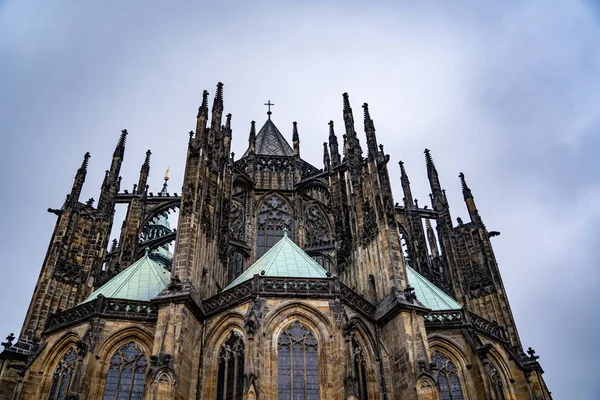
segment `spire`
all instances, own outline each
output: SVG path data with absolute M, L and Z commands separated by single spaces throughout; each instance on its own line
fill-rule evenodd
M 439 180 L 438 174 L 435 166 L 429 149 L 425 149 L 424 153 L 425 153 L 426 164 L 427 170 L 427 174 L 430 184 L 432 193 L 434 197 L 441 195 L 441 186 Z
M 256 150 L 256 134 L 255 121 L 251 121 L 251 128 L 249 136 L 249 154 L 254 154 Z
M 348 93 L 344 93 L 343 96 L 345 126 L 347 141 L 347 156 L 354 179 L 359 179 L 360 171 L 362 167 L 362 150 L 355 130 L 353 114 L 349 101 Z
M 151 152 L 149 149 L 146 153 L 146 155 L 145 160 L 142 166 L 140 171 L 140 175 L 137 188 L 138 188 L 138 194 L 144 194 L 150 169 L 150 160 Z
M 209 94 L 207 90 L 203 90 L 202 103 L 198 110 L 197 120 L 196 133 L 196 138 L 201 138 L 206 128 L 208 117 L 208 96 Z M 190 136 L 194 133 L 190 132 Z
M 113 213 L 114 197 L 119 190 L 120 182 L 119 174 L 124 155 L 126 141 L 126 137 L 128 133 L 126 129 L 123 129 L 115 149 L 110 169 L 105 176 L 104 181 L 102 185 L 100 197 L 98 203 L 98 210 L 102 212 L 109 213 Z
M 450 214 L 449 208 L 445 193 L 441 186 L 439 179 L 437 170 L 435 166 L 429 149 L 425 149 L 425 155 L 428 179 L 429 179 L 431 190 L 431 199 L 434 210 L 438 212 L 439 217 L 437 221 L 438 227 L 442 226 L 446 228 L 452 226 L 452 220 Z
M 78 202 L 81 192 L 87 173 L 87 169 L 90 157 L 90 153 L 86 152 L 83 159 L 82 163 L 76 174 L 73 185 L 71 193 L 70 198 L 73 202 Z
M 299 136 L 297 127 L 297 123 L 295 120 L 293 123 L 293 139 L 292 137 L 293 143 L 293 154 L 299 156 L 299 151 L 300 153 L 299 146 Z
M 330 170 L 331 165 L 330 154 L 329 156 L 328 146 L 327 142 L 324 142 L 323 145 L 323 162 L 325 170 Z
M 427 237 L 429 244 L 430 250 L 431 248 L 432 257 L 439 257 L 440 253 L 438 247 L 436 238 L 431 223 L 429 219 L 425 219 L 427 235 Z
M 275 105 L 275 104 L 270 102 L 270 100 L 268 100 L 268 102 L 263 104 L 266 105 L 268 107 L 268 111 L 267 113 L 269 121 L 271 118 L 272 113 L 271 110 L 271 106 Z
M 115 150 L 113 154 L 113 157 L 118 157 L 123 158 L 125 149 L 126 139 L 128 133 L 126 129 L 121 130 L 121 135 L 116 146 Z
M 332 159 L 333 163 L 334 166 L 338 165 L 341 161 L 339 150 L 338 141 L 334 131 L 334 122 L 330 120 L 329 123 L 329 145 Z
M 403 161 L 399 161 L 399 163 L 401 174 L 401 184 L 403 189 L 404 197 L 404 203 L 406 208 L 409 209 L 413 208 L 414 204 L 412 193 L 410 186 L 410 182 L 405 169 Z
M 367 140 L 368 156 L 371 159 L 375 158 L 377 154 L 377 145 L 376 134 L 374 125 L 373 121 L 370 117 L 370 115 L 367 102 L 363 104 L 364 114 L 364 128 Z
M 169 176 L 168 176 L 170 169 L 170 167 L 168 167 L 164 174 L 164 181 L 162 189 L 160 193 L 161 196 L 166 196 L 168 193 L 168 184 Z
M 481 223 L 481 218 L 475 204 L 473 196 L 471 190 L 468 186 L 465 179 L 465 175 L 461 172 L 459 175 L 461 182 L 463 197 L 467 206 L 470 218 L 472 222 Z
M 226 121 L 225 128 L 226 132 L 225 132 L 227 137 L 231 138 L 231 120 L 232 114 L 230 113 L 229 112 L 226 116 Z
M 211 128 L 215 136 L 219 130 L 221 123 L 223 108 L 223 85 L 220 81 L 217 85 L 217 89 L 213 103 L 212 109 L 211 124 Z

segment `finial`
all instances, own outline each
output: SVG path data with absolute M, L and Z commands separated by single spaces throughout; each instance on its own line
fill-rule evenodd
M 150 252 L 150 248 L 148 247 L 146 247 L 145 250 L 145 257 L 149 257 L 148 256 Z
M 164 174 L 164 178 L 165 182 L 169 180 L 169 176 L 167 175 L 169 175 L 170 167 L 168 167 Z
M 333 137 L 335 137 L 334 127 L 334 123 L 331 119 L 328 124 L 329 126 L 329 134 L 330 140 Z
M 287 239 L 288 235 L 288 231 L 287 228 L 288 227 L 284 228 L 283 233 L 285 238 L 286 237 Z
M 268 111 L 267 113 L 269 120 L 270 118 L 270 117 L 272 113 L 270 108 L 272 108 L 270 107 L 276 104 L 272 103 L 271 102 L 269 99 L 268 102 L 263 104 L 266 105 L 268 107 Z
M 461 172 L 459 175 L 459 177 L 461 181 L 462 190 L 464 199 L 472 199 L 473 197 L 471 190 L 468 186 L 465 179 L 465 175 Z
M 150 164 L 150 162 L 151 150 L 147 150 L 145 159 L 144 164 L 145 166 L 149 166 Z
M 293 136 L 292 140 L 295 141 L 299 141 L 299 136 L 297 127 L 297 123 L 295 120 L 293 123 Z
M 430 165 L 434 166 L 431 154 L 429 149 L 425 149 L 424 153 L 425 153 L 426 162 L 428 166 Z
M 351 110 L 351 109 L 349 101 L 349 97 L 347 92 L 344 92 L 343 95 L 343 100 L 344 112 L 352 111 Z
M 368 128 L 368 126 L 371 120 L 369 111 L 368 107 L 368 103 L 365 102 L 362 107 L 363 107 L 364 115 L 364 120 L 365 130 L 369 129 Z
M 227 132 L 229 132 L 231 128 L 231 120 L 232 114 L 230 113 L 229 112 L 226 116 L 226 128 Z
M 223 99 L 223 83 L 219 82 L 218 81 L 217 87 L 217 91 L 215 97 L 215 102 L 217 102 L 222 103 Z
M 88 165 L 90 157 L 91 157 L 89 152 L 86 152 L 84 156 L 84 158 L 81 167 L 82 170 L 87 170 Z
M 110 252 L 115 252 L 117 250 L 118 246 L 118 242 L 116 238 L 114 239 L 113 239 L 110 250 Z
M 121 134 L 115 149 L 113 156 L 118 156 L 122 157 L 123 156 L 126 142 L 126 137 L 128 133 L 126 129 L 121 130 Z
M 207 90 L 203 90 L 203 94 L 202 96 L 203 98 L 201 106 L 198 108 L 198 112 L 197 119 L 201 116 L 205 116 L 206 117 L 208 113 L 208 96 L 209 94 Z

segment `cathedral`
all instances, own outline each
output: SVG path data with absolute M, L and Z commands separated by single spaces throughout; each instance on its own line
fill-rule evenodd
M 190 132 L 181 194 L 169 191 L 167 174 L 160 192 L 148 186 L 151 153 L 131 156 L 143 159 L 138 182 L 125 185 L 119 177 L 129 132 L 122 130 L 103 181 L 98 201 L 80 199 L 90 156 L 87 152 L 62 207 L 47 210 L 56 217 L 56 223 L 20 334 L 9 334 L 0 353 L 0 400 L 137 399 L 423 400 L 551 400 L 535 350 L 521 343 L 492 246 L 492 238 L 500 233 L 487 230 L 463 173 L 458 175 L 470 221 L 454 220 L 430 150 L 425 150 L 424 163 L 431 190 L 431 205 L 421 206 L 413 197 L 405 164 L 399 162 L 403 200 L 394 202 L 388 171 L 390 158 L 379 144 L 367 102 L 362 105 L 364 134 L 358 135 L 349 95 L 343 94 L 343 127 L 329 122 L 327 141 L 323 145 L 323 165 L 315 166 L 302 159 L 298 124 L 292 124 L 291 145 L 271 119 L 270 102 L 266 120 L 261 128 L 251 121 L 246 152 L 237 160 L 231 152 L 231 114 L 224 114 L 223 85 L 219 83 L 209 109 L 209 93 L 204 90 L 194 130 Z M 116 204 L 128 207 L 118 238 L 110 242 Z M 171 211 L 178 212 L 177 228 L 171 228 L 168 217 Z

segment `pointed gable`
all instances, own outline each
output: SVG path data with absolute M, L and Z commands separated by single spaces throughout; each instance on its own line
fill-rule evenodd
M 407 276 L 409 284 L 415 289 L 415 294 L 418 300 L 424 305 L 434 311 L 445 310 L 458 310 L 462 308 L 462 306 L 448 295 L 409 266 L 406 266 Z
M 277 243 L 249 268 L 227 286 L 225 290 L 230 289 L 244 282 L 250 280 L 255 274 L 273 277 L 323 278 L 327 278 L 327 271 L 293 242 L 287 235 L 286 230 L 283 237 Z
M 274 124 L 270 118 L 265 123 L 256 136 L 256 143 L 255 154 L 260 155 L 292 156 L 293 152 L 292 148 Z M 249 153 L 249 149 L 244 153 L 243 157 L 246 157 Z
M 169 284 L 171 276 L 170 272 L 157 263 L 150 258 L 147 251 L 145 255 L 92 293 L 84 302 L 90 301 L 101 295 L 107 298 L 148 301 L 155 297 Z

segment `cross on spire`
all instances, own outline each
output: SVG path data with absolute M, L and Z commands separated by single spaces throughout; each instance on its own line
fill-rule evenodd
M 268 106 L 268 111 L 267 113 L 269 120 L 272 113 L 270 109 L 271 107 L 272 106 L 276 104 L 270 102 L 270 101 L 269 99 L 267 103 L 264 103 L 264 105 Z

